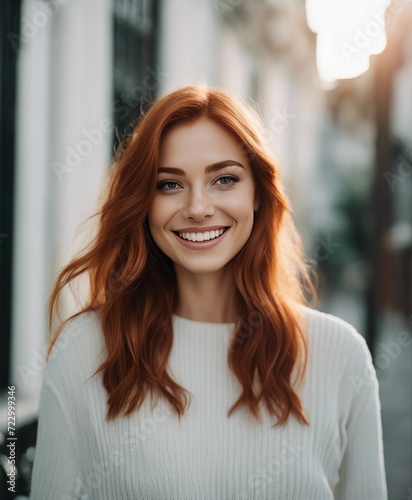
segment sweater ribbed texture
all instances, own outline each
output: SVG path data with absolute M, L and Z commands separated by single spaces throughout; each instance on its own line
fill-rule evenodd
M 290 415 L 286 426 L 272 428 L 276 420 L 261 404 L 262 424 L 255 420 L 243 406 L 227 418 L 227 412 L 240 395 L 241 385 L 228 366 L 227 351 L 234 324 L 199 322 L 172 315 L 174 340 L 168 368 L 170 375 L 192 394 L 190 406 L 180 421 L 167 402 L 161 398 L 152 411 L 150 397 L 129 417 L 120 417 L 109 423 L 105 421 L 107 396 L 99 376 L 91 376 L 105 358 L 104 343 L 98 312 L 83 313 L 66 325 L 45 369 L 40 401 L 38 433 L 30 499 L 35 500 L 255 500 L 387 500 L 387 492 L 384 465 L 378 381 L 365 340 L 351 325 L 336 317 L 304 307 L 309 347 L 308 363 L 304 380 L 297 388 L 310 422 L 309 428 Z

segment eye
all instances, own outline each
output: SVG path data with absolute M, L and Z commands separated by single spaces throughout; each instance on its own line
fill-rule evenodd
M 230 186 L 239 181 L 240 180 L 236 177 L 231 175 L 226 175 L 219 178 L 218 178 L 216 182 L 218 181 L 225 180 L 229 182 L 224 182 L 220 185 Z
M 176 187 L 180 185 L 175 181 L 171 181 L 166 180 L 159 182 L 157 185 L 157 189 L 162 192 L 171 191 L 176 190 Z M 214 182 L 223 181 L 221 180 L 225 181 L 220 184 L 222 186 L 230 186 L 239 181 L 239 180 L 236 176 L 230 175 L 225 175 L 220 177 Z
M 174 190 L 173 186 L 171 189 L 166 189 L 165 186 L 170 185 L 168 186 L 173 185 L 178 186 L 178 183 L 174 181 L 162 181 L 157 184 L 157 189 L 161 191 L 169 191 Z
M 239 182 L 239 179 L 233 175 L 222 175 L 222 177 L 218 177 L 220 178 L 216 179 L 216 182 L 221 181 L 220 185 L 223 186 L 232 186 L 237 182 Z

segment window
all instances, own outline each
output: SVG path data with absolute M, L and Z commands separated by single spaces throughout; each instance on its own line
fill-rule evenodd
M 160 76 L 157 69 L 158 2 L 157 0 L 122 0 L 113 2 L 114 22 L 114 95 L 113 108 L 115 128 L 115 143 L 118 144 L 118 136 L 122 137 L 131 132 L 129 125 L 132 121 L 136 121 L 144 110 L 155 100 Z

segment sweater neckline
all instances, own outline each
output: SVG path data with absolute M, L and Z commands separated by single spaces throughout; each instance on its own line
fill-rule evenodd
M 222 328 L 233 327 L 237 324 L 235 322 L 223 323 L 218 323 L 199 321 L 190 319 L 177 315 L 173 313 L 172 316 L 173 319 L 183 325 L 190 326 L 197 328 L 208 327 L 206 328 L 210 329 L 214 327 L 217 328 Z

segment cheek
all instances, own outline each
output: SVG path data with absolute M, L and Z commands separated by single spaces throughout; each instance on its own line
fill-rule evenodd
M 249 189 L 245 189 L 231 192 L 231 196 L 227 196 L 224 202 L 224 204 L 227 210 L 230 210 L 234 217 L 240 220 L 247 220 L 251 215 L 253 219 L 253 192 Z
M 148 221 L 150 229 L 152 233 L 153 234 L 162 224 L 162 213 L 163 215 L 162 205 L 160 200 L 155 198 L 152 202 L 152 203 L 148 211 Z
M 171 199 L 170 201 L 170 197 L 156 194 L 152 201 L 152 202 L 149 208 L 148 213 L 149 218 L 157 223 L 167 219 L 168 214 L 170 214 L 172 210 L 173 204 Z

